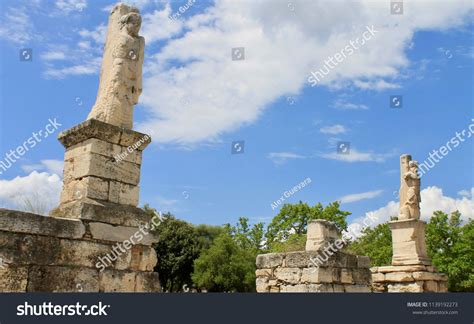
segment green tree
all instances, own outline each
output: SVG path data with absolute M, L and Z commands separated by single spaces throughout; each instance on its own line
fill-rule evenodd
M 189 223 L 176 219 L 172 214 L 163 214 L 161 223 L 156 228 L 154 232 L 157 236 L 158 240 L 153 246 L 157 254 L 158 262 L 155 269 L 159 276 L 161 284 L 164 290 L 170 292 L 177 292 L 181 291 L 184 285 L 191 286 L 192 282 L 191 277 L 194 261 L 199 255 L 199 242 L 194 227 Z M 155 215 L 156 211 L 147 205 L 143 209 L 152 216 Z
M 224 233 L 217 237 L 208 250 L 203 251 L 199 258 L 194 263 L 194 272 L 192 275 L 192 279 L 196 287 L 207 290 L 211 292 L 248 292 L 255 291 L 255 254 L 250 250 L 242 248 L 234 239 L 230 233 Z
M 366 228 L 362 231 L 362 235 L 354 241 L 349 243 L 347 247 L 347 250 L 355 254 L 369 256 L 371 260 L 371 266 L 377 266 L 388 265 L 391 263 L 392 253 L 392 240 L 391 231 L 388 224 L 380 224 L 373 228 Z
M 204 250 L 209 248 L 214 240 L 221 234 L 225 233 L 226 231 L 225 227 L 221 226 L 215 226 L 203 224 L 195 226 L 195 230 L 197 237 L 199 248 L 200 250 Z
M 472 219 L 462 227 L 461 224 L 461 214 L 457 211 L 453 213 L 449 216 L 441 211 L 436 211 L 426 227 L 428 253 L 432 260 L 433 264 L 437 267 L 439 271 L 447 274 L 449 278 L 449 291 L 474 291 L 474 222 Z
M 308 221 L 316 219 L 324 219 L 334 222 L 338 228 L 342 230 L 347 228 L 346 216 L 350 216 L 351 212 L 341 211 L 339 202 L 334 202 L 324 207 L 319 203 L 311 207 L 306 203 L 300 202 L 296 204 L 287 204 L 283 205 L 279 213 L 273 219 L 269 225 L 266 234 L 267 244 L 272 251 L 275 248 L 284 250 L 284 242 L 288 241 L 291 236 L 297 236 L 289 240 L 293 243 L 303 241 L 303 234 L 306 234 Z
M 250 227 L 248 218 L 240 217 L 238 223 L 234 226 L 230 226 L 228 223 L 226 226 L 230 234 L 236 243 L 242 248 L 251 250 L 254 252 L 258 252 L 262 251 L 264 239 L 264 223 L 259 223 L 255 224 L 251 227 Z

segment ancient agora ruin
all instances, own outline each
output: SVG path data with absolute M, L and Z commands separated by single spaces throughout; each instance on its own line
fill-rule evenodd
M 152 245 L 156 240 L 151 229 L 161 221 L 159 215 L 152 218 L 138 207 L 140 174 L 143 152 L 151 140 L 148 135 L 133 131 L 133 110 L 142 91 L 142 68 L 144 52 L 144 38 L 138 35 L 141 24 L 141 17 L 137 9 L 120 3 L 112 9 L 109 20 L 97 98 L 88 120 L 60 134 L 59 140 L 65 148 L 63 187 L 59 206 L 48 217 L 0 208 L 0 258 L 5 261 L 0 269 L 0 292 L 161 292 L 158 274 L 152 271 L 158 260 Z M 393 240 L 393 258 L 391 266 L 371 268 L 369 257 L 352 255 L 337 249 L 318 265 L 314 261 L 329 244 L 339 246 L 340 234 L 334 224 L 323 220 L 313 220 L 308 227 L 306 251 L 287 253 L 264 254 L 257 257 L 256 285 L 259 292 L 447 292 L 447 277 L 437 272 L 427 256 L 425 242 L 425 223 L 420 220 L 420 179 L 417 172 L 417 165 L 408 154 L 401 157 L 400 215 L 397 221 L 390 222 Z

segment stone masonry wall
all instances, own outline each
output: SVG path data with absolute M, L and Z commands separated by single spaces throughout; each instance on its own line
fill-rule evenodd
M 135 245 L 121 253 L 113 263 L 102 271 L 95 265 L 107 254 L 111 255 L 114 245 L 129 238 L 134 233 L 130 231 L 114 231 L 96 229 L 92 230 L 90 221 L 43 216 L 11 210 L 0 209 L 0 257 L 3 261 L 0 265 L 0 292 L 155 292 L 161 291 L 157 273 L 152 271 L 157 261 L 156 253 L 151 246 L 153 239 L 151 234 L 147 235 L 139 244 Z
M 371 273 L 369 269 L 370 261 L 368 257 L 351 255 L 343 252 L 339 252 L 328 259 L 324 266 L 312 267 L 311 258 L 315 258 L 319 255 L 317 251 L 302 251 L 300 252 L 278 253 L 265 254 L 257 256 L 256 284 L 258 292 L 262 293 L 267 292 L 371 292 Z

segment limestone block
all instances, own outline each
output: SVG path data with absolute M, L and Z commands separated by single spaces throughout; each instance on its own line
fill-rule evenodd
M 45 265 L 54 264 L 58 257 L 60 252 L 59 245 L 59 239 L 54 237 L 6 232 L 0 232 L 0 244 L 1 248 L 0 252 L 0 256 L 12 264 L 18 265 L 41 264 Z
M 283 261 L 283 254 L 281 253 L 271 253 L 267 254 L 262 254 L 257 256 L 256 261 L 257 268 L 261 269 L 264 268 L 274 268 L 282 265 Z
M 95 177 L 87 177 L 77 180 L 73 180 L 68 183 L 64 183 L 63 189 L 61 193 L 61 204 L 85 198 L 95 199 L 102 200 L 108 200 L 109 190 L 109 185 L 108 181 Z
M 370 266 L 370 258 L 367 256 L 357 256 L 357 267 L 360 268 L 369 268 Z
M 158 273 L 154 272 L 137 272 L 136 277 L 135 292 L 162 292 L 162 290 L 159 279 Z
M 307 252 L 301 251 L 297 251 L 299 252 L 290 252 L 285 255 L 283 266 L 291 268 L 295 267 L 300 268 L 304 268 L 309 266 L 311 262 L 309 258 L 317 254 L 311 254 Z
M 29 275 L 27 289 L 28 292 L 99 292 L 98 275 L 98 270 L 81 267 L 46 266 L 32 266 L 29 272 Z
M 129 251 L 122 253 L 116 258 L 117 254 L 113 253 L 113 244 L 105 244 L 93 241 L 65 240 L 66 239 L 60 241 L 59 248 L 59 255 L 55 263 L 61 265 L 70 265 L 81 266 L 100 269 L 96 264 L 99 263 L 103 260 L 105 266 L 117 269 L 126 269 L 130 266 L 131 258 Z M 110 256 L 110 262 L 105 260 Z
M 273 270 L 271 269 L 257 269 L 256 272 L 256 277 L 265 277 L 269 278 L 272 277 L 273 273 Z
M 382 293 L 387 292 L 387 286 L 385 284 L 381 283 L 372 283 L 372 291 L 376 293 Z
M 385 280 L 385 275 L 382 273 L 372 273 L 372 281 L 375 282 L 384 282 Z
M 118 144 L 120 143 L 120 140 L 123 129 L 119 127 L 94 119 L 89 119 L 82 123 L 62 132 L 58 135 L 58 139 L 66 149 L 70 147 L 83 142 L 91 138 L 94 138 L 111 143 Z M 137 137 L 145 134 L 135 133 L 139 134 Z
M 285 282 L 295 284 L 293 283 L 297 283 L 300 281 L 301 271 L 299 268 L 278 268 L 274 270 L 274 276 L 278 279 Z
M 351 285 L 344 285 L 344 288 L 345 292 L 350 293 L 370 293 L 371 291 L 370 287 L 366 285 L 362 285 L 355 284 Z
M 133 227 L 119 226 L 114 226 L 109 224 L 94 222 L 89 222 L 89 228 L 91 236 L 95 239 L 116 242 L 132 241 L 138 244 L 146 245 L 150 245 L 158 241 L 158 239 L 152 232 L 146 233 L 147 231 L 143 230 L 143 231 L 138 228 Z M 138 238 L 141 234 L 142 239 L 140 241 Z
M 75 219 L 79 218 L 85 220 L 93 220 L 108 224 L 134 227 L 138 227 L 142 224 L 151 224 L 152 221 L 149 214 L 148 214 L 142 209 L 127 205 L 120 205 L 112 203 L 92 201 L 76 201 L 61 205 L 57 209 L 53 211 L 52 215 L 56 216 L 71 218 Z M 154 222 L 160 222 L 157 218 Z
M 316 268 L 306 268 L 302 270 L 301 281 L 301 282 L 316 283 L 331 283 L 333 280 L 332 268 L 327 268 L 320 267 Z
M 352 284 L 353 282 L 352 271 L 349 269 L 341 269 L 341 280 L 340 278 L 341 283 L 343 283 Z
M 376 272 L 386 273 L 391 272 L 409 272 L 422 271 L 426 271 L 426 266 L 422 265 L 410 265 L 408 266 L 385 266 L 373 268 Z
M 139 202 L 139 187 L 137 186 L 127 184 L 115 181 L 109 181 L 109 190 L 107 199 L 111 202 L 116 203 L 133 206 L 137 206 Z
M 423 282 L 423 291 L 426 292 L 438 292 L 438 285 L 436 281 L 430 280 L 428 280 Z
M 334 284 L 332 285 L 333 287 L 333 291 L 336 293 L 343 293 L 345 292 L 344 287 L 344 285 L 340 284 Z
M 270 292 L 270 286 L 268 282 L 268 278 L 264 277 L 257 277 L 256 280 L 256 289 L 257 293 L 265 293 Z
M 408 283 L 401 283 L 389 284 L 388 287 L 388 292 L 391 293 L 401 292 L 402 293 L 410 293 L 423 292 L 423 282 L 421 281 L 416 281 L 418 282 Z
M 308 286 L 304 284 L 298 284 L 296 285 L 284 285 L 280 287 L 280 292 L 285 293 L 304 293 L 308 292 Z
M 411 273 L 405 272 L 393 272 L 389 273 L 386 273 L 385 276 L 385 281 L 390 282 L 410 282 L 414 281 L 414 280 Z
M 413 272 L 412 274 L 414 279 L 417 280 L 427 280 L 444 281 L 448 280 L 447 276 L 445 274 L 428 272 Z
M 129 271 L 115 270 L 108 269 L 103 271 L 99 273 L 99 292 L 135 292 L 136 276 L 137 272 L 133 271 Z
M 439 281 L 437 282 L 438 286 L 438 292 L 448 292 L 448 282 L 446 281 Z
M 334 292 L 333 286 L 330 284 L 309 284 L 308 286 L 307 284 L 308 290 L 308 292 Z
M 109 180 L 113 180 L 134 185 L 138 185 L 140 178 L 140 165 L 124 161 L 117 162 L 112 158 L 93 153 L 82 155 L 70 160 L 73 164 L 73 178 L 77 180 L 77 179 L 89 176 L 93 176 Z
M 12 265 L 5 265 L 2 267 L 0 267 L 0 292 L 25 292 L 27 287 L 28 279 L 28 269 L 27 267 Z
M 336 254 L 334 266 L 336 267 L 345 268 L 357 268 L 358 263 L 357 256 L 342 252 L 339 252 Z
M 361 268 L 357 269 L 353 269 L 352 272 L 353 279 L 356 285 L 357 284 L 366 285 L 370 284 L 370 283 L 372 279 L 372 275 L 368 268 Z
M 157 263 L 157 256 L 156 251 L 152 247 L 140 245 L 133 245 L 130 251 L 131 257 L 130 265 L 130 269 L 134 270 L 147 271 L 153 271 L 153 270 Z
M 34 214 L 4 209 L 0 209 L 0 230 L 21 233 L 48 235 L 53 235 L 57 237 L 74 238 L 81 238 L 85 233 L 85 227 L 81 221 L 62 218 L 57 218 L 42 216 Z

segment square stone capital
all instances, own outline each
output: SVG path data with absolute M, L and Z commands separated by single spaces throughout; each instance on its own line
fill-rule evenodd
M 106 142 L 126 147 L 130 146 L 139 151 L 143 151 L 151 142 L 151 137 L 148 135 L 124 128 L 116 126 L 94 119 L 90 119 L 63 132 L 58 135 L 58 139 L 66 149 L 72 146 L 83 142 L 91 138 L 95 138 Z

